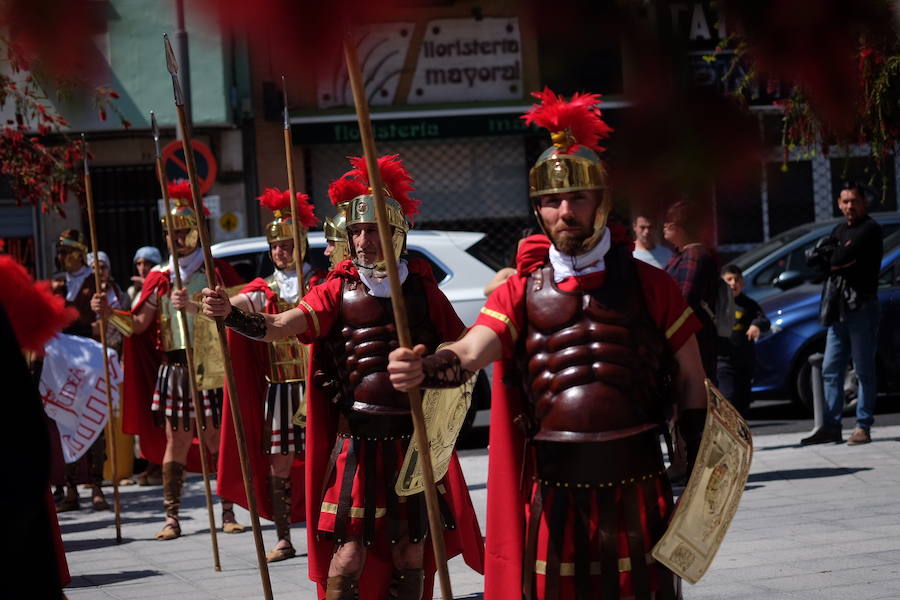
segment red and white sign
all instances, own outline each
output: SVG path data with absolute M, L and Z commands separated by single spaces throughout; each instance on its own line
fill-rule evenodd
M 198 140 L 191 140 L 197 174 L 201 195 L 208 193 L 215 182 L 217 174 L 217 162 L 210 148 Z M 161 152 L 167 181 L 174 182 L 180 180 L 188 180 L 188 170 L 182 141 L 176 140 L 166 145 Z
M 45 411 L 49 417 L 55 420 L 60 435 L 62 448 L 66 464 L 75 462 L 87 451 L 103 430 L 108 417 L 105 374 L 101 344 L 95 340 L 78 336 L 59 334 L 44 346 L 45 355 L 39 388 Z M 109 349 L 109 363 L 113 402 L 118 403 L 118 385 L 123 379 L 116 352 Z

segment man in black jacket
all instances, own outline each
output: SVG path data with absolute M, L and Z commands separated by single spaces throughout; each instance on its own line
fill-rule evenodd
M 843 386 L 847 365 L 851 358 L 859 383 L 857 407 L 857 423 L 848 440 L 849 446 L 871 442 L 870 429 L 873 423 L 877 389 L 875 362 L 880 307 L 877 295 L 878 280 L 883 250 L 881 227 L 867 213 L 867 202 L 865 191 L 857 184 L 847 183 L 842 186 L 837 203 L 846 221 L 837 225 L 831 235 L 835 242 L 835 248 L 830 257 L 830 272 L 823 289 L 823 302 L 834 301 L 833 310 L 823 312 L 829 316 L 823 323 L 828 327 L 823 368 L 823 376 L 827 409 L 823 426 L 801 441 L 803 445 L 842 441 L 841 418 L 844 402 Z

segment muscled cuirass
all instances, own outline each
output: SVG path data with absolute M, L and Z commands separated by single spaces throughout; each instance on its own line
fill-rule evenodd
M 160 340 L 163 351 L 185 350 L 187 339 L 195 340 L 194 333 L 196 314 L 186 313 L 190 336 L 186 336 L 182 327 L 182 323 L 177 310 L 172 306 L 170 294 L 165 294 L 160 297 Z M 187 281 L 182 280 L 183 287 L 187 290 L 189 300 L 198 301 L 202 298 L 202 291 L 207 285 L 207 279 L 203 269 L 197 269 Z
M 300 343 L 296 336 L 276 340 L 268 343 L 269 369 L 267 380 L 273 383 L 283 383 L 305 381 L 307 375 L 308 353 L 307 346 Z M 281 313 L 293 308 L 297 305 L 281 299 L 279 286 L 273 274 L 266 279 L 270 288 L 277 296 L 277 312 Z
M 391 385 L 387 371 L 388 353 L 399 346 L 393 318 L 391 299 L 371 296 L 362 282 L 345 280 L 342 285 L 340 319 L 326 341 L 335 360 L 336 378 L 340 393 L 338 402 L 342 407 L 359 412 L 384 415 L 407 414 L 409 410 L 407 393 L 398 391 Z M 428 308 L 421 282 L 417 276 L 410 273 L 403 286 L 411 337 L 413 344 L 423 344 L 433 353 L 441 341 L 435 327 L 429 318 Z
M 650 320 L 630 253 L 617 249 L 607 254 L 607 277 L 601 287 L 593 290 L 569 292 L 560 290 L 553 281 L 553 269 L 548 265 L 530 275 L 526 289 L 527 332 L 520 367 L 525 375 L 537 440 L 561 442 L 600 442 L 634 434 L 659 424 L 663 419 L 662 379 L 671 373 L 670 355 L 663 336 Z

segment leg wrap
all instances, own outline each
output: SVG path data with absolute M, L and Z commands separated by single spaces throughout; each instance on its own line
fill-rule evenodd
M 340 575 L 327 578 L 327 582 L 325 600 L 354 600 L 356 591 L 356 579 L 347 576 Z
M 403 569 L 395 571 L 396 591 L 396 600 L 421 600 L 424 587 L 424 569 Z
M 270 477 L 272 497 L 272 504 L 273 518 L 275 525 L 278 539 L 290 541 L 291 492 L 291 482 L 289 478 L 285 478 L 274 476 Z
M 178 520 L 183 482 L 184 465 L 180 463 L 172 461 L 162 465 L 163 479 L 164 503 L 166 517 Z

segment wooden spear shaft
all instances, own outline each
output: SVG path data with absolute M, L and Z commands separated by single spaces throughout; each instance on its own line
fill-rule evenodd
M 291 208 L 292 235 L 294 244 L 294 263 L 298 280 L 298 293 L 301 298 L 304 293 L 304 277 L 301 250 L 300 218 L 299 217 L 294 174 L 292 150 L 292 135 L 288 115 L 287 95 L 285 79 L 282 75 L 283 99 L 283 131 L 287 174 Z
M 412 348 L 406 309 L 397 267 L 397 262 L 387 217 L 383 194 L 383 186 L 377 163 L 377 157 L 370 115 L 356 49 L 349 40 L 345 40 L 344 49 L 366 163 L 369 181 L 375 205 L 376 217 L 383 256 L 388 272 L 395 325 L 400 346 Z M 447 565 L 447 555 L 430 451 L 422 406 L 421 394 L 418 387 L 409 391 L 409 401 L 414 427 L 414 438 L 417 445 L 422 466 L 427 511 L 435 559 L 443 600 L 453 599 Z
M 201 468 L 211 536 L 211 541 L 215 572 L 222 571 L 221 567 L 215 519 L 206 450 L 205 433 L 206 426 L 199 393 L 197 386 L 192 341 L 186 310 L 182 308 L 178 313 L 185 344 L 185 351 L 191 396 L 200 448 Z M 152 127 L 156 151 L 156 169 L 164 204 L 168 248 L 172 259 L 176 290 L 182 290 L 183 286 L 175 243 L 175 230 L 170 210 L 171 205 L 159 143 L 159 137 L 155 114 L 151 111 Z
M 215 318 L 219 344 L 224 361 L 225 374 L 230 398 L 230 406 L 241 465 L 242 475 L 256 549 L 259 570 L 265 599 L 272 600 L 273 596 L 262 537 L 255 495 L 251 485 L 252 475 L 248 454 L 241 408 L 235 381 L 231 356 L 226 337 L 226 330 L 223 318 Z M 176 76 L 177 67 L 168 37 L 164 35 L 167 59 L 167 66 L 173 79 L 177 117 L 182 133 L 182 142 L 192 195 L 193 208 L 198 220 L 198 230 L 209 289 L 215 289 L 217 284 L 207 228 L 203 216 L 202 202 L 193 150 L 191 143 L 191 130 L 186 115 L 183 101 Z
M 107 320 L 101 317 L 100 324 L 100 339 L 102 347 L 108 414 L 106 428 L 106 437 L 109 442 L 114 498 L 114 505 L 116 537 L 117 544 L 122 542 L 121 525 L 121 504 L 117 476 L 117 452 L 114 434 L 114 409 L 109 371 L 108 345 L 106 340 Z M 94 259 L 94 270 L 95 289 L 97 293 L 105 293 L 101 286 L 99 252 L 91 181 L 88 163 L 88 152 L 84 134 L 82 134 L 82 150 L 84 154 L 84 182 L 88 217 L 91 243 Z

